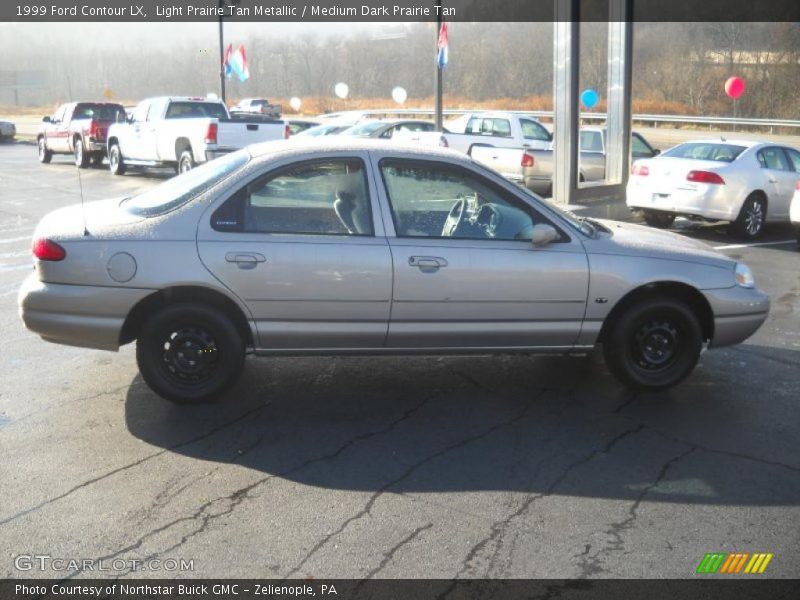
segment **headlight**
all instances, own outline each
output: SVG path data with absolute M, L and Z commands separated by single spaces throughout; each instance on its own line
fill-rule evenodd
M 743 263 L 737 263 L 735 269 L 735 278 L 738 285 L 745 288 L 754 288 L 755 283 L 753 274 L 749 267 Z

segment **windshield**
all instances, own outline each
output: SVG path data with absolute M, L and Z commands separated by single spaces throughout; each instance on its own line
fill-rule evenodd
M 663 153 L 662 156 L 668 157 L 725 162 L 729 163 L 734 161 L 746 148 L 742 146 L 720 143 L 683 143 Z
M 250 158 L 249 151 L 243 149 L 212 161 L 175 177 L 142 194 L 127 198 L 121 202 L 121 207 L 130 213 L 138 216 L 149 217 L 161 215 L 176 209 L 210 188 L 246 164 Z
M 375 121 L 354 126 L 342 132 L 342 135 L 360 137 L 368 137 L 377 130 L 384 126 L 384 123 L 380 121 Z
M 206 117 L 217 118 L 221 120 L 227 119 L 227 113 L 224 105 L 220 102 L 188 101 L 172 101 L 165 116 L 166 119 L 190 118 L 202 118 Z
M 344 128 L 342 125 L 334 125 L 328 124 L 326 125 L 319 125 L 305 130 L 297 134 L 297 137 L 316 137 L 330 135 L 335 133 Z

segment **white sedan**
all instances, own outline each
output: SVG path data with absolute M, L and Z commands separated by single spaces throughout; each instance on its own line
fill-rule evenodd
M 790 205 L 800 176 L 800 151 L 777 144 L 743 140 L 726 140 L 721 138 L 683 143 L 654 158 L 636 161 L 632 166 L 626 197 L 628 208 L 643 211 L 645 220 L 649 225 L 662 228 L 669 227 L 677 215 L 694 219 L 731 222 L 734 233 L 746 238 L 754 238 L 761 234 L 766 222 L 788 222 Z

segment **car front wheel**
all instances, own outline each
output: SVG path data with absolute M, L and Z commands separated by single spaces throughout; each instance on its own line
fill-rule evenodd
M 39 162 L 46 164 L 51 162 L 52 157 L 52 153 L 47 147 L 46 142 L 44 137 L 40 137 L 38 141 L 38 156 Z
M 89 155 L 85 151 L 84 144 L 80 138 L 75 140 L 74 155 L 76 167 L 82 168 L 86 168 L 89 164 L 90 159 Z
M 692 372 L 699 358 L 703 341 L 702 330 L 697 317 L 687 304 L 677 299 L 653 298 L 639 302 L 628 308 L 611 324 L 611 329 L 604 344 L 605 361 L 611 372 L 621 381 L 632 388 L 655 390 L 669 388 L 679 383 Z
M 199 304 L 181 303 L 167 306 L 156 313 L 145 323 L 137 340 L 136 353 L 138 366 L 144 380 L 152 390 L 165 399 L 180 403 L 198 403 L 214 400 L 237 380 L 243 368 L 245 353 L 245 346 L 241 335 L 231 320 L 220 311 L 212 307 Z
M 112 174 L 117 175 L 124 175 L 126 168 L 122 154 L 119 145 L 115 143 L 109 148 L 109 168 Z

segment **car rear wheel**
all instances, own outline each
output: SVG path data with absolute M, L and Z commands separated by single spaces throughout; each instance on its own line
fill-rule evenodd
M 180 403 L 198 403 L 214 400 L 237 380 L 243 368 L 245 353 L 245 346 L 241 335 L 231 320 L 218 310 L 201 304 L 181 303 L 165 307 L 152 316 L 144 325 L 137 340 L 136 354 L 138 366 L 144 380 L 153 391 L 165 399 Z
M 52 158 L 52 152 L 47 149 L 46 142 L 44 137 L 40 137 L 38 141 L 38 158 L 40 163 L 50 163 Z
M 608 337 L 604 344 L 604 354 L 606 363 L 613 375 L 632 388 L 657 390 L 671 387 L 679 383 L 693 371 L 702 348 L 702 331 L 698 319 L 689 306 L 679 300 L 666 298 L 653 298 L 638 303 L 630 307 L 613 323 Z
M 675 215 L 670 213 L 655 211 L 644 211 L 644 219 L 647 224 L 652 227 L 662 229 L 668 228 L 674 223 Z
M 113 144 L 109 150 L 109 167 L 112 174 L 117 175 L 122 175 L 125 173 L 126 167 L 121 151 L 118 144 Z
M 85 151 L 83 143 L 80 138 L 75 138 L 74 151 L 75 163 L 77 167 L 82 168 L 86 168 L 89 164 L 90 157 Z
M 178 173 L 182 173 L 190 171 L 194 168 L 195 164 L 191 150 L 187 149 L 180 153 L 178 164 Z
M 766 220 L 767 210 L 765 199 L 759 195 L 751 195 L 745 201 L 736 220 L 732 225 L 733 233 L 741 237 L 748 239 L 753 239 L 759 236 L 763 231 L 764 225 Z

